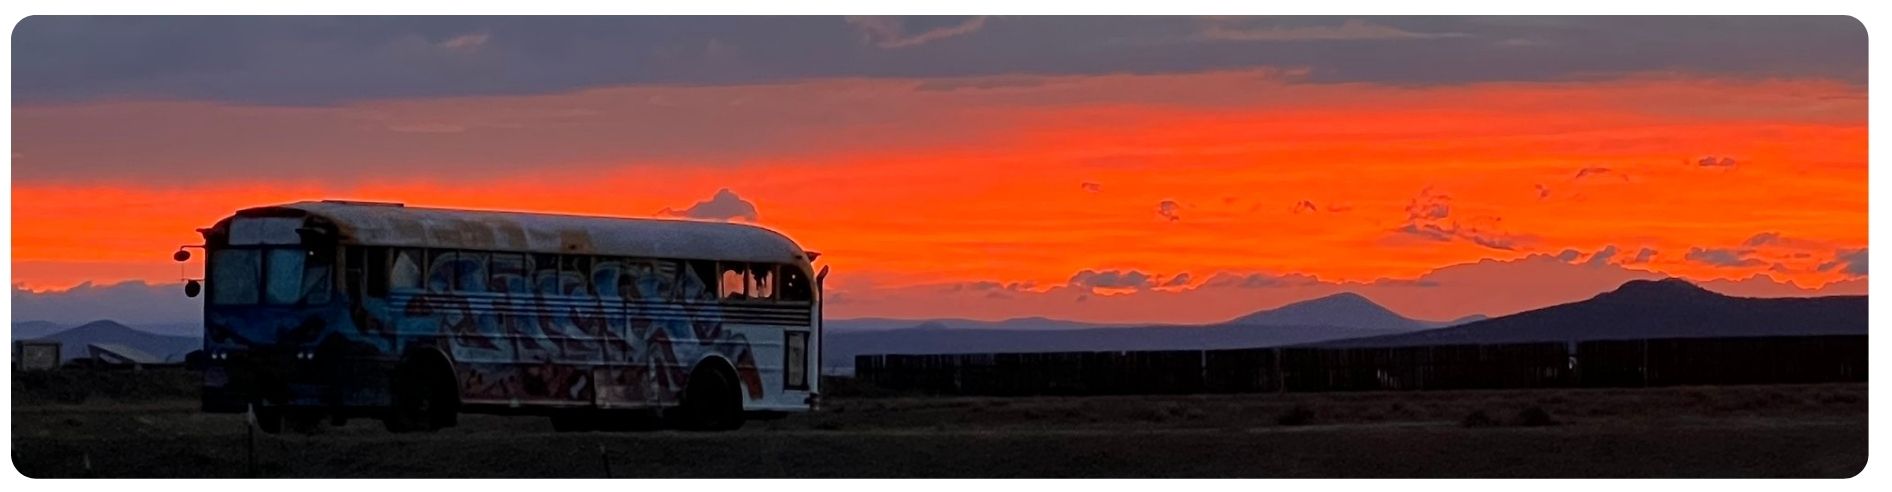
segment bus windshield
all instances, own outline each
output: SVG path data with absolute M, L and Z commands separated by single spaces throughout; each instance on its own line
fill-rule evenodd
M 209 300 L 213 305 L 229 305 L 264 304 L 281 305 L 325 303 L 329 302 L 333 257 L 301 248 L 266 248 L 262 249 L 224 249 L 213 252 L 210 259 Z

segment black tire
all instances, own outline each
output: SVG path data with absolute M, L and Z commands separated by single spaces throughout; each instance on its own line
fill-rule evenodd
M 416 360 L 397 373 L 393 383 L 393 406 L 383 421 L 389 431 L 398 433 L 415 432 L 430 432 L 457 425 L 458 407 L 457 388 L 449 372 L 444 368 Z
M 733 430 L 742 427 L 744 417 L 741 405 L 741 390 L 734 379 L 726 371 L 706 366 L 695 370 L 689 378 L 679 409 L 683 412 L 678 426 L 684 430 L 703 431 L 718 431 Z

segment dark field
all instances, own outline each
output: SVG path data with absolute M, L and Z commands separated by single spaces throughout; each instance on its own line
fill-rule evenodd
M 1858 473 L 1867 459 L 1866 384 L 1638 389 L 1394 392 L 1258 395 L 1000 398 L 864 397 L 837 399 L 822 412 L 751 423 L 731 433 L 635 432 L 554 433 L 546 418 L 466 415 L 458 428 L 425 435 L 390 435 L 376 421 L 358 420 L 311 435 L 256 435 L 255 475 L 267 477 L 1192 477 L 1845 477 Z M 52 397 L 14 380 L 13 463 L 30 477 L 143 477 L 248 476 L 243 417 L 197 413 L 193 402 L 162 391 L 127 395 L 112 402 L 99 395 Z

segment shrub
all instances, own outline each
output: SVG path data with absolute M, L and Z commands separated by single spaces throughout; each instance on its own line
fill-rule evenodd
M 1292 426 L 1306 425 L 1310 423 L 1314 420 L 1315 416 L 1314 412 L 1310 409 L 1304 406 L 1296 405 L 1278 416 L 1276 420 L 1279 425 Z
M 1465 427 L 1489 427 L 1498 425 L 1497 421 L 1491 417 L 1483 410 L 1475 410 L 1464 417 L 1461 421 L 1461 425 Z
M 1518 424 L 1525 426 L 1545 426 L 1556 425 L 1557 421 L 1553 419 L 1549 413 L 1540 407 L 1533 406 L 1524 409 L 1518 413 Z

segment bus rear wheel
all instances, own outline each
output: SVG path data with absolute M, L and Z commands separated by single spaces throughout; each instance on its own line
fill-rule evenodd
M 712 366 L 704 366 L 694 371 L 689 379 L 679 408 L 682 413 L 678 426 L 685 430 L 708 431 L 734 430 L 742 427 L 744 418 L 741 403 L 741 390 L 736 381 L 728 372 Z

